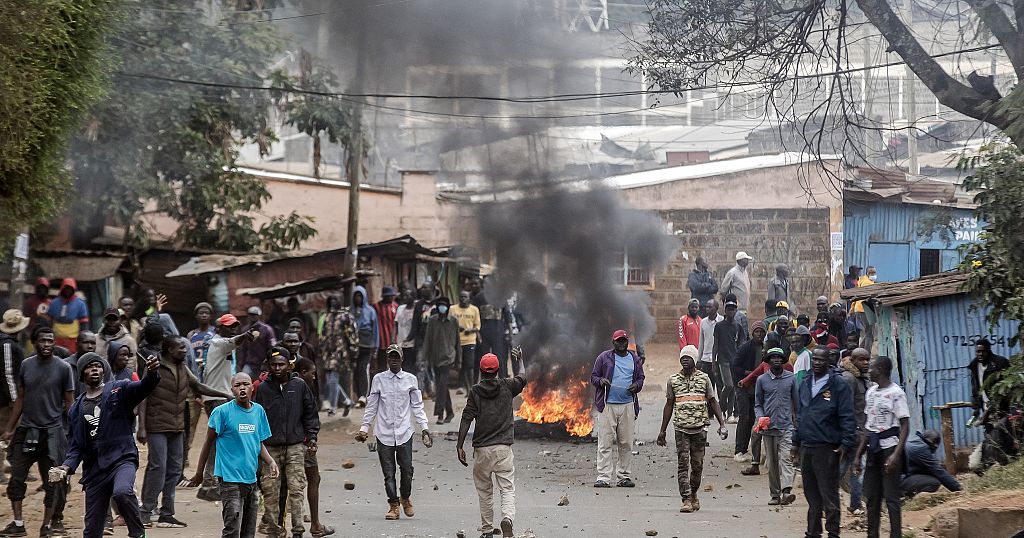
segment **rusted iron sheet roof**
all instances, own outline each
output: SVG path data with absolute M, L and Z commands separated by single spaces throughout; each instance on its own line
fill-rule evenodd
M 924 299 L 960 294 L 968 276 L 965 272 L 949 271 L 912 280 L 893 283 L 878 283 L 862 287 L 847 289 L 840 292 L 840 297 L 847 300 L 859 300 L 874 299 L 883 304 L 893 306 Z

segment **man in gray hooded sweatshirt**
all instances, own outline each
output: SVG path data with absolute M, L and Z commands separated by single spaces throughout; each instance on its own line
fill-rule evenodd
M 502 537 L 512 537 L 515 514 L 514 462 L 511 446 L 514 439 L 513 412 L 512 406 L 513 400 L 526 386 L 526 380 L 521 374 L 511 378 L 498 378 L 499 361 L 496 355 L 489 353 L 483 356 L 480 363 L 481 381 L 471 388 L 462 417 L 457 445 L 458 459 L 464 466 L 468 466 L 464 445 L 472 422 L 477 421 L 473 437 L 474 459 L 473 474 L 478 496 L 481 515 L 482 538 L 491 538 L 496 530 L 493 525 L 493 480 L 497 481 L 501 499 L 500 508 L 502 517 L 500 528 Z M 512 350 L 513 360 L 521 358 L 521 350 L 517 347 Z

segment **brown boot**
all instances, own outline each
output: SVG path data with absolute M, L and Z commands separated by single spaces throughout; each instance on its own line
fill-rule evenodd
M 394 502 L 389 502 L 389 510 L 385 516 L 385 520 L 398 520 L 400 515 L 400 503 L 396 501 Z
M 700 504 L 699 500 L 695 494 L 691 499 L 691 504 L 693 512 L 696 512 L 700 510 Z
M 693 507 L 690 498 L 683 498 L 681 505 L 680 512 L 685 513 L 693 513 Z
M 405 516 L 409 517 L 413 517 L 415 512 L 414 511 L 414 507 L 409 498 L 404 498 L 400 501 L 402 507 L 404 511 Z

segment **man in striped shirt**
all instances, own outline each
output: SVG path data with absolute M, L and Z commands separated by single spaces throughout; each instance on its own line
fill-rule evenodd
M 390 345 L 397 343 L 395 339 L 396 328 L 395 327 L 395 319 L 398 306 L 395 301 L 396 293 L 393 287 L 385 286 L 382 290 L 382 297 L 380 301 L 374 305 L 377 315 L 379 326 L 378 334 L 379 334 L 378 356 L 374 368 L 374 373 L 382 372 L 387 369 L 386 360 L 386 351 Z

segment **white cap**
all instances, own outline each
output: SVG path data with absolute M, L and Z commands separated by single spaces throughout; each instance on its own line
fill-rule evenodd
M 262 315 L 262 311 L 260 307 L 256 306 L 252 306 L 248 308 L 247 313 L 251 315 L 261 316 Z
M 754 259 L 750 256 L 744 251 L 741 251 L 736 253 L 735 260 L 738 261 L 744 259 L 748 260 L 752 260 Z
M 696 361 L 699 353 L 697 348 L 692 345 L 687 345 L 680 350 L 679 358 L 686 356 L 690 357 Z

